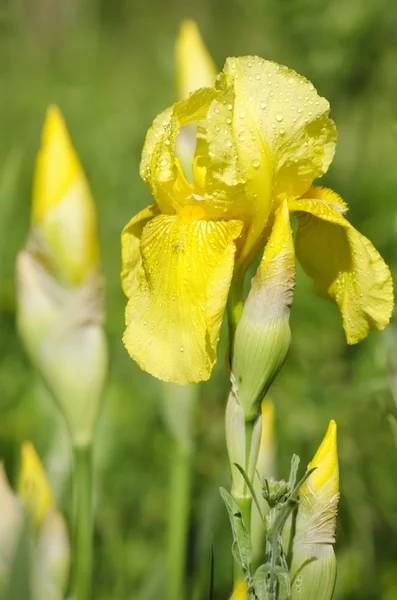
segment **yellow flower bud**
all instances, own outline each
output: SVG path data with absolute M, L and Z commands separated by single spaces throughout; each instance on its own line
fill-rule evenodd
M 233 594 L 230 600 L 248 600 L 248 592 L 247 583 L 243 580 L 241 579 L 236 582 L 234 589 Z
M 292 557 L 290 570 L 291 576 L 291 600 L 319 600 L 331 600 L 334 588 L 336 575 L 336 562 L 333 546 L 335 539 L 336 520 L 339 497 L 339 480 L 337 446 L 337 430 L 335 422 L 331 421 L 324 439 L 308 468 L 316 468 L 301 488 L 299 495 L 299 504 L 293 529 L 290 524 L 285 529 L 283 535 L 283 542 L 284 548 L 291 547 L 291 541 L 287 539 L 293 532 L 292 549 Z
M 84 173 L 70 139 L 60 111 L 55 107 L 49 107 L 45 123 L 41 148 L 38 156 L 34 184 L 31 230 L 25 251 L 20 252 L 17 263 L 18 312 L 18 327 L 30 359 L 43 378 L 51 393 L 63 412 L 74 444 L 86 444 L 92 441 L 98 416 L 102 391 L 107 369 L 107 348 L 103 330 L 102 283 L 99 271 L 95 208 Z
M 232 363 L 232 388 L 238 401 L 244 409 L 246 421 L 255 419 L 260 410 L 260 403 L 284 362 L 290 345 L 291 336 L 289 324 L 289 317 L 295 280 L 294 254 L 291 229 L 287 205 L 284 203 L 277 212 L 271 234 L 260 265 L 254 278 L 234 337 Z
M 337 427 L 335 421 L 331 420 L 326 434 L 312 461 L 308 466 L 308 469 L 316 469 L 307 481 L 304 487 L 305 492 L 307 488 L 315 494 L 326 493 L 329 498 L 339 493 L 339 470 L 337 448 Z
M 60 110 L 52 105 L 48 110 L 43 130 L 41 146 L 37 159 L 34 181 L 32 212 L 32 232 L 39 251 L 55 276 L 61 283 L 68 285 L 79 285 L 98 264 L 98 246 L 96 217 L 94 204 L 85 175 L 71 141 Z
M 182 23 L 176 44 L 175 53 L 177 76 L 177 92 L 179 100 L 187 98 L 190 93 L 202 87 L 209 87 L 214 85 L 217 71 L 213 61 L 203 41 L 196 23 L 190 20 L 187 20 Z
M 26 511 L 29 515 L 34 526 L 37 528 L 42 524 L 49 511 L 54 506 L 54 498 L 46 477 L 45 472 L 38 455 L 31 442 L 25 442 L 22 447 L 21 458 L 21 468 L 18 485 L 18 493 L 21 498 Z

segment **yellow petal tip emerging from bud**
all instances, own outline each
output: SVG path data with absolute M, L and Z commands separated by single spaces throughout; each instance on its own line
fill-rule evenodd
M 202 87 L 209 87 L 213 85 L 216 77 L 217 71 L 213 61 L 203 41 L 196 23 L 191 20 L 184 20 L 181 25 L 175 48 L 175 55 L 177 74 L 177 92 L 179 100 L 187 98 L 190 93 Z
M 274 404 L 270 399 L 266 398 L 262 402 L 261 406 L 262 424 L 261 447 L 265 451 L 269 450 L 273 451 L 274 443 L 274 421 L 275 417 Z
M 310 477 L 309 482 L 310 486 L 314 492 L 318 492 L 326 484 L 330 493 L 337 494 L 339 491 L 339 471 L 337 445 L 337 426 L 334 420 L 330 420 L 327 432 L 314 457 L 307 469 L 316 469 Z
M 56 105 L 50 105 L 47 110 L 42 135 L 41 146 L 37 161 L 34 185 L 32 212 L 32 218 L 33 224 L 39 224 L 50 210 L 61 201 L 72 185 L 81 175 L 82 170 L 77 156 L 71 142 L 62 113 Z
M 248 600 L 248 592 L 247 583 L 243 580 L 238 580 L 234 588 L 233 594 L 230 600 Z
M 18 493 L 22 500 L 24 506 L 31 518 L 34 527 L 39 527 L 48 513 L 50 509 L 54 504 L 54 499 L 45 474 L 44 469 L 37 453 L 33 446 L 30 442 L 25 442 L 22 447 L 21 456 L 21 468 L 18 485 Z
M 37 157 L 33 189 L 32 212 L 32 225 L 41 242 L 40 249 L 46 253 L 46 261 L 56 278 L 68 285 L 79 285 L 98 264 L 98 246 L 95 207 L 84 172 L 69 135 L 62 113 L 58 107 L 50 106 L 47 111 L 42 134 L 41 146 Z

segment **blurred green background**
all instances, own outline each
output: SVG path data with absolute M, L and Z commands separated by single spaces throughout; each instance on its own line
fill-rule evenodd
M 127 599 L 142 600 L 161 599 L 165 572 L 168 479 L 171 443 L 164 426 L 161 405 L 162 385 L 140 370 L 129 358 L 121 342 L 125 300 L 119 285 L 121 229 L 133 215 L 150 202 L 150 193 L 139 178 L 138 167 L 145 134 L 154 117 L 175 99 L 174 43 L 182 18 L 195 18 L 220 70 L 227 55 L 257 54 L 287 65 L 308 77 L 330 102 L 339 133 L 336 159 L 322 183 L 335 188 L 350 205 L 349 220 L 375 243 L 397 276 L 397 4 L 391 0 L 200 0 L 149 0 L 145 3 L 129 0 L 0 0 L 0 451 L 12 479 L 16 469 L 20 442 L 31 439 L 45 461 L 62 507 L 70 512 L 70 488 L 63 475 L 69 451 L 60 419 L 31 369 L 15 331 L 15 259 L 28 233 L 33 167 L 46 105 L 57 102 L 63 111 L 75 145 L 89 177 L 98 208 L 101 248 L 107 299 L 107 331 L 110 348 L 110 374 L 95 452 L 97 468 L 95 488 L 96 510 L 94 594 L 95 600 Z M 397 326 L 392 325 L 383 333 L 374 333 L 357 347 L 347 347 L 336 307 L 314 296 L 311 282 L 299 269 L 291 321 L 293 338 L 290 356 L 271 392 L 276 405 L 277 464 L 279 476 L 287 476 L 290 454 L 297 452 L 306 466 L 324 434 L 330 417 L 338 422 L 342 493 L 336 545 L 339 571 L 335 600 L 395 600 L 397 596 L 397 443 L 395 422 L 397 395 Z M 230 485 L 222 422 L 227 388 L 223 342 L 212 380 L 201 387 L 201 398 L 195 420 L 192 503 L 187 562 L 190 598 L 207 598 L 211 543 L 215 548 L 215 599 L 228 597 L 232 569 L 229 524 L 218 493 L 218 485 Z

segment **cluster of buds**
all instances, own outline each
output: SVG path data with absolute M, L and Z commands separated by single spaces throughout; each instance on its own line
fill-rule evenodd
M 53 106 L 47 112 L 35 173 L 30 234 L 25 249 L 18 255 L 17 270 L 18 302 L 18 327 L 30 359 L 63 412 L 74 445 L 89 445 L 93 439 L 107 367 L 107 348 L 103 330 L 102 283 L 100 272 L 95 208 L 88 184 L 59 109 Z
M 336 562 L 333 547 L 335 540 L 336 519 L 339 496 L 339 482 L 336 428 L 335 422 L 331 421 L 326 434 L 306 473 L 300 481 L 296 482 L 299 459 L 295 454 L 292 460 L 289 481 L 265 478 L 261 481 L 262 495 L 268 507 L 264 515 L 261 511 L 261 506 L 252 483 L 243 469 L 237 466 L 252 495 L 264 528 L 266 543 L 263 565 L 254 568 L 251 539 L 238 505 L 225 490 L 220 490 L 228 510 L 234 538 L 233 554 L 245 578 L 237 581 L 232 599 L 279 600 L 332 600 L 336 576 Z
M 18 551 L 24 545 L 29 558 L 29 576 L 24 573 L 24 577 L 28 578 L 33 600 L 62 600 L 68 583 L 70 559 L 70 548 L 66 525 L 62 515 L 57 508 L 42 465 L 33 445 L 27 442 L 22 447 L 20 474 L 16 493 L 11 489 L 2 464 L 0 468 L 0 594 L 7 594 L 13 584 L 12 577 L 18 576 L 13 567 L 16 560 Z M 28 534 L 24 535 L 25 528 Z

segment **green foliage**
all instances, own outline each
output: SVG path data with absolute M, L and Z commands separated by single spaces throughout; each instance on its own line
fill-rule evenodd
M 397 6 L 394 1 L 336 0 L 236 0 L 209 2 L 102 0 L 40 2 L 0 2 L 0 282 L 0 453 L 12 473 L 21 441 L 31 438 L 54 472 L 67 461 L 57 448 L 58 417 L 35 378 L 15 332 L 14 260 L 28 233 L 33 165 L 45 109 L 48 103 L 57 102 L 64 112 L 73 140 L 89 177 L 98 208 L 102 261 L 106 280 L 108 337 L 110 344 L 110 375 L 95 453 L 97 518 L 95 540 L 94 599 L 99 600 L 161 600 L 163 591 L 169 447 L 159 404 L 160 385 L 131 362 L 121 343 L 125 301 L 119 283 L 121 228 L 152 199 L 137 173 L 145 133 L 153 118 L 174 99 L 173 44 L 181 18 L 195 17 L 220 69 L 226 56 L 254 53 L 290 66 L 311 79 L 321 94 L 329 98 L 339 134 L 336 158 L 323 184 L 332 186 L 350 205 L 349 221 L 372 240 L 397 275 L 396 233 L 397 161 Z M 336 545 L 338 576 L 334 600 L 390 600 L 397 597 L 397 513 L 396 492 L 397 450 L 389 422 L 396 418 L 397 331 L 393 327 L 385 334 L 374 333 L 357 347 L 346 347 L 337 308 L 316 297 L 307 277 L 298 268 L 295 298 L 291 313 L 292 344 L 290 354 L 271 392 L 275 404 L 279 471 L 287 470 L 290 454 L 297 451 L 305 465 L 311 458 L 330 418 L 338 421 L 341 480 L 341 496 Z M 190 599 L 208 598 L 208 560 L 212 539 L 215 547 L 214 600 L 225 600 L 231 589 L 229 526 L 218 492 L 219 484 L 230 487 L 223 434 L 223 414 L 227 385 L 222 346 L 213 379 L 203 386 L 203 397 L 194 420 L 197 453 L 193 456 L 194 486 L 187 567 Z M 70 511 L 70 486 L 64 485 L 62 506 Z M 67 468 L 61 472 L 67 483 Z
M 252 558 L 252 549 L 250 535 L 245 525 L 238 505 L 231 495 L 223 488 L 220 488 L 220 493 L 227 509 L 232 530 L 233 538 L 232 552 L 235 560 L 241 568 L 247 581 L 251 579 L 251 574 L 250 570 Z

